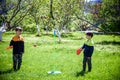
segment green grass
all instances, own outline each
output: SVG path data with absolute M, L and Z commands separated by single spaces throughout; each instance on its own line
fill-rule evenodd
M 88 73 L 87 72 L 84 76 L 80 76 L 76 77 L 77 72 L 81 71 L 82 69 L 82 62 L 83 56 L 82 52 L 78 57 L 75 52 L 77 48 L 79 48 L 84 43 L 84 39 L 85 35 L 79 32 L 74 33 L 70 33 L 63 36 L 61 44 L 57 43 L 57 39 L 55 40 L 53 36 L 49 35 L 50 36 L 45 35 L 41 37 L 35 37 L 35 35 L 34 34 L 24 33 L 23 36 L 25 39 L 25 52 L 23 56 L 23 61 L 22 65 L 21 70 L 16 72 L 12 71 L 13 72 L 8 72 L 8 70 L 12 68 L 12 50 L 6 50 L 6 48 L 9 44 L 9 42 L 12 36 L 14 36 L 14 34 L 9 32 L 3 34 L 3 40 L 4 41 L 0 42 L 0 72 L 4 72 L 5 73 L 0 74 L 0 80 L 120 80 L 120 62 L 119 64 L 120 58 L 120 36 L 114 35 L 94 35 L 93 40 L 94 38 L 95 45 L 95 49 L 94 53 L 92 57 L 92 66 L 93 64 L 92 72 Z M 47 72 L 51 70 L 53 69 L 62 71 L 62 74 L 54 75 L 48 75 Z M 37 47 L 33 47 L 33 43 L 34 43 L 37 42 Z M 55 68 L 52 67 L 56 66 L 55 67 Z

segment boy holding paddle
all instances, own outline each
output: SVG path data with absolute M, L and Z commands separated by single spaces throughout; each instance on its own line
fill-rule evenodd
M 93 35 L 94 34 L 89 32 L 87 33 L 86 34 L 86 38 L 87 40 L 82 47 L 78 50 L 77 51 L 78 56 L 82 50 L 84 50 L 83 54 L 84 52 L 83 65 L 83 72 L 87 71 L 86 70 L 86 62 L 88 65 L 88 72 L 90 72 L 92 68 L 91 58 L 94 50 L 94 44 L 92 39 Z
M 21 66 L 22 62 L 22 56 L 24 52 L 24 40 L 22 36 L 21 37 L 22 29 L 21 27 L 17 27 L 16 30 L 16 34 L 12 39 L 10 42 L 10 44 L 8 48 L 9 50 L 9 48 L 13 48 L 13 67 L 14 71 L 19 70 Z

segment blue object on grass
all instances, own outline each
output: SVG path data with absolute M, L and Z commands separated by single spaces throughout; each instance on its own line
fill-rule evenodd
M 54 36 L 58 35 L 57 34 L 57 30 L 55 28 L 54 30 Z

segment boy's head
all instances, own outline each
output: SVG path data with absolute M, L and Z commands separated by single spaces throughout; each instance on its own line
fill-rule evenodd
M 21 35 L 22 29 L 21 27 L 16 27 L 16 29 L 15 30 L 17 35 Z
M 93 37 L 93 33 L 88 32 L 87 34 L 86 32 L 86 37 L 87 39 L 91 39 Z

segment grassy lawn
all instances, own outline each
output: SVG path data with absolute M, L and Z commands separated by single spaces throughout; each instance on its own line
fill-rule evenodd
M 86 36 L 82 33 L 78 32 L 74 33 L 70 33 L 64 36 L 63 36 L 61 45 L 58 43 L 56 38 L 54 38 L 51 34 L 49 35 L 45 35 L 41 37 L 35 37 L 35 35 L 33 34 L 28 33 L 24 33 L 23 36 L 25 40 L 25 52 L 23 56 L 23 61 L 22 66 L 20 71 L 15 72 L 10 70 L 12 67 L 12 50 L 6 50 L 7 45 L 8 46 L 12 36 L 14 36 L 14 33 L 13 33 L 8 32 L 3 34 L 3 40 L 4 41 L 0 42 L 0 80 L 120 80 L 120 36 L 114 35 L 94 35 L 93 39 L 95 43 L 95 49 L 94 53 L 92 57 L 92 66 L 93 64 L 92 72 L 89 73 L 85 72 L 87 73 L 83 76 L 76 76 L 77 72 L 80 72 L 82 69 L 82 64 L 83 56 L 82 52 L 79 56 L 74 52 L 80 47 L 81 47 L 84 42 L 84 37 Z M 51 70 L 59 70 L 63 73 L 60 74 L 50 75 L 46 73 L 49 71 Z M 34 48 L 33 43 L 37 42 L 37 47 L 35 47 Z

